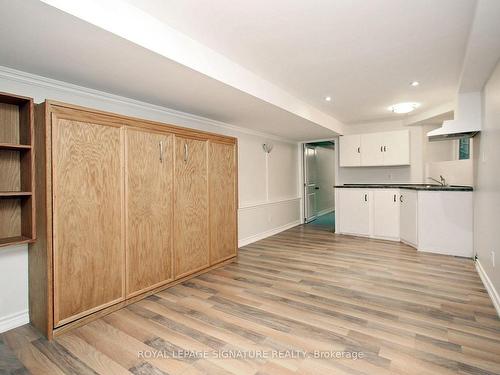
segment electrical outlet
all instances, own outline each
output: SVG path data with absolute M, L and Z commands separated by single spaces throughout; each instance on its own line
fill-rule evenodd
M 492 266 L 495 267 L 495 252 L 493 251 L 491 251 L 491 258 Z
M 388 176 L 389 180 L 392 180 L 393 176 L 392 173 L 389 173 Z

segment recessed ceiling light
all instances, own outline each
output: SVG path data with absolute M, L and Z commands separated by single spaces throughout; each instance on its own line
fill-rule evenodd
M 403 103 L 399 103 L 388 107 L 388 110 L 394 113 L 402 114 L 411 112 L 420 106 L 420 104 L 415 102 L 407 102 Z
M 325 99 L 325 101 L 329 102 L 333 100 L 332 99 L 331 96 L 326 96 Z
M 415 87 L 419 85 L 419 82 L 418 81 L 414 81 L 410 83 L 410 86 Z

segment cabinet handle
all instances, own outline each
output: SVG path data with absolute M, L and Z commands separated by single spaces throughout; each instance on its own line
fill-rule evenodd
M 400 202 L 403 203 L 403 195 L 400 195 Z
M 187 162 L 188 158 L 188 146 L 186 142 L 184 145 L 184 161 Z
M 396 202 L 396 194 L 394 194 L 394 202 Z
M 380 152 L 383 152 L 383 146 L 380 147 Z
M 367 196 L 367 194 L 364 194 L 364 199 L 366 203 L 368 201 Z
M 357 152 L 360 153 L 360 147 L 357 147 Z
M 384 152 L 386 152 L 386 146 L 383 147 Z
M 163 162 L 163 141 L 161 141 L 159 142 L 160 154 L 159 159 L 162 164 Z

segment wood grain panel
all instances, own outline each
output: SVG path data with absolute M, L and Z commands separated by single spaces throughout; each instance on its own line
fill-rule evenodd
M 21 236 L 21 199 L 10 198 L 8 199 L 0 199 L 0 238 L 8 238 Z
M 175 277 L 178 278 L 209 265 L 209 256 L 208 191 L 207 141 L 203 141 L 187 138 L 175 137 L 175 172 L 174 193 L 175 199 L 174 208 L 174 261 Z
M 35 175 L 36 191 L 36 233 L 37 241 L 29 245 L 28 258 L 29 280 L 29 311 L 31 324 L 50 339 L 52 338 L 53 322 L 53 300 L 52 287 L 53 283 L 52 232 L 52 185 L 51 162 L 51 126 L 45 103 L 35 106 L 35 124 L 34 128 L 35 134 L 34 138 L 36 153 L 35 164 L 37 173 Z
M 15 104 L 3 103 L 0 102 L 0 142 L 5 143 L 9 143 L 16 144 L 20 143 L 20 135 L 19 112 L 19 106 Z
M 0 191 L 21 191 L 21 179 L 20 156 L 20 152 L 18 151 L 0 150 Z
M 173 136 L 136 130 L 126 129 L 126 201 L 127 219 L 126 223 L 127 243 L 127 296 L 129 297 L 167 282 L 173 278 L 172 262 L 173 188 Z
M 236 149 L 235 145 L 212 142 L 209 143 L 209 174 L 210 210 L 210 263 L 213 264 L 236 255 L 237 247 L 237 230 L 236 226 L 237 214 L 236 204 L 237 206 L 236 176 L 237 170 L 235 153 Z
M 54 254 L 54 314 L 55 326 L 61 325 L 110 304 L 124 299 L 124 265 L 125 257 L 123 227 L 123 143 L 121 129 L 114 127 L 54 118 L 52 147 L 53 159 L 53 226 Z

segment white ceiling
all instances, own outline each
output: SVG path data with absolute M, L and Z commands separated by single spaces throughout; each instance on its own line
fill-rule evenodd
M 453 101 L 457 92 L 477 0 L 255 0 L 251 1 L 231 0 L 0 0 L 0 12 L 7 15 L 0 24 L 0 64 L 5 66 L 179 110 L 290 139 L 301 141 L 328 138 L 343 132 L 344 124 L 402 118 L 387 111 L 388 105 L 403 101 L 417 101 L 423 105 L 412 115 L 420 117 Z M 468 68 L 462 76 L 476 78 L 476 70 Z M 421 83 L 416 89 L 408 85 L 416 79 Z M 323 100 L 326 95 L 333 96 L 333 103 Z M 483 46 L 481 54 L 490 53 Z M 484 33 L 477 32 L 480 41 Z
M 422 103 L 420 111 L 451 101 L 455 97 L 476 1 L 470 0 L 256 0 L 249 1 L 220 0 L 126 0 L 172 27 L 198 41 L 345 123 L 351 123 L 388 118 L 387 106 L 402 101 L 416 101 Z M 422 84 L 417 88 L 411 88 L 408 83 L 416 79 Z M 331 104 L 324 101 L 326 94 L 335 98 Z
M 300 116 L 196 71 L 104 30 L 37 0 L 26 0 L 20 1 L 0 0 L 0 13 L 10 15 L 0 23 L 0 65 L 138 100 L 190 113 L 235 125 L 297 141 L 327 138 L 336 135 L 334 131 L 307 119 L 308 108 L 304 108 L 305 116 Z

